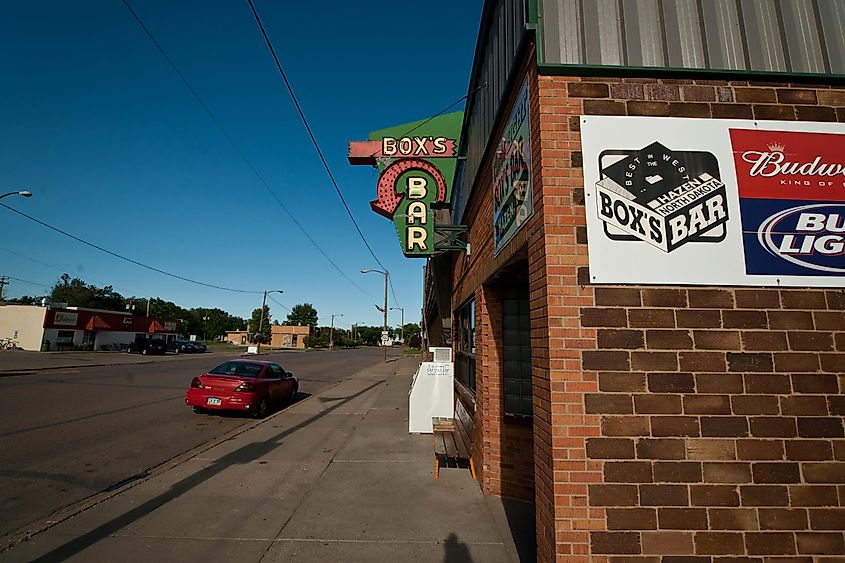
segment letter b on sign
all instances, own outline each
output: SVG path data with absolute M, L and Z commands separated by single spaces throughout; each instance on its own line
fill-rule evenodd
M 407 178 L 407 194 L 409 198 L 416 199 L 422 199 L 426 197 L 427 193 L 427 182 L 428 184 L 427 178 L 412 176 Z

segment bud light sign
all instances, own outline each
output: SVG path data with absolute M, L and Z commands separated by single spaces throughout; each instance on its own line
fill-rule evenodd
M 742 222 L 746 273 L 752 275 L 840 276 L 845 274 L 845 139 L 842 135 L 806 132 L 730 129 L 736 170 Z

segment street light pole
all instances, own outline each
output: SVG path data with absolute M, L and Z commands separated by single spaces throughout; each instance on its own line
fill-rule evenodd
M 376 307 L 383 312 L 383 335 L 386 335 L 388 331 L 387 317 L 388 313 L 388 272 L 376 269 L 362 269 L 361 273 L 377 272 L 384 275 L 384 305 L 383 309 L 376 306 Z M 384 360 L 387 361 L 387 347 L 383 343 L 384 353 Z
M 22 191 L 14 191 L 5 193 L 1 195 L 0 194 L 0 199 L 13 195 L 19 195 L 23 197 L 27 197 L 27 198 L 32 196 L 31 192 L 24 190 L 20 190 Z
M 332 314 L 331 317 L 330 336 L 329 345 L 329 349 L 333 351 L 333 325 L 334 319 L 337 315 L 337 317 L 341 317 L 344 315 L 340 314 Z
M 263 299 L 259 317 L 259 326 L 257 336 L 257 344 L 256 355 L 260 355 L 260 350 L 262 337 L 263 321 L 265 307 L 268 293 L 276 292 L 281 294 L 284 291 L 280 290 L 265 290 L 263 293 Z
M 404 308 L 400 307 L 392 307 L 391 310 L 396 310 L 396 309 L 400 310 L 401 316 L 401 323 L 400 328 L 401 332 L 400 341 L 401 339 L 403 346 L 404 344 L 404 312 Z

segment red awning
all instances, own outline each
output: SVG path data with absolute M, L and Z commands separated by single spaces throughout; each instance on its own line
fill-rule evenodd
M 111 326 L 101 317 L 99 315 L 95 315 L 90 318 L 88 322 L 85 326 L 85 329 L 89 331 L 102 330 L 110 330 Z

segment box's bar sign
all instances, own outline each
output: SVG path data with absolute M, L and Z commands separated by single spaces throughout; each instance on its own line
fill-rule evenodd
M 643 205 L 619 193 L 602 182 L 597 183 L 596 189 L 599 218 L 606 223 L 667 253 L 715 227 L 726 223 L 728 218 L 726 193 L 724 184 L 706 172 L 701 175 Z
M 437 132 L 459 132 L 463 113 L 457 112 L 421 122 L 402 125 L 370 134 L 370 141 L 353 141 L 348 144 L 348 161 L 354 165 L 376 165 L 381 170 L 377 185 L 377 198 L 369 203 L 373 211 L 393 221 L 405 256 L 410 257 L 427 257 L 433 255 L 437 249 L 435 243 L 434 209 L 448 207 L 451 197 L 451 182 L 454 174 L 457 136 L 431 134 Z M 411 137 L 409 130 L 419 134 Z

